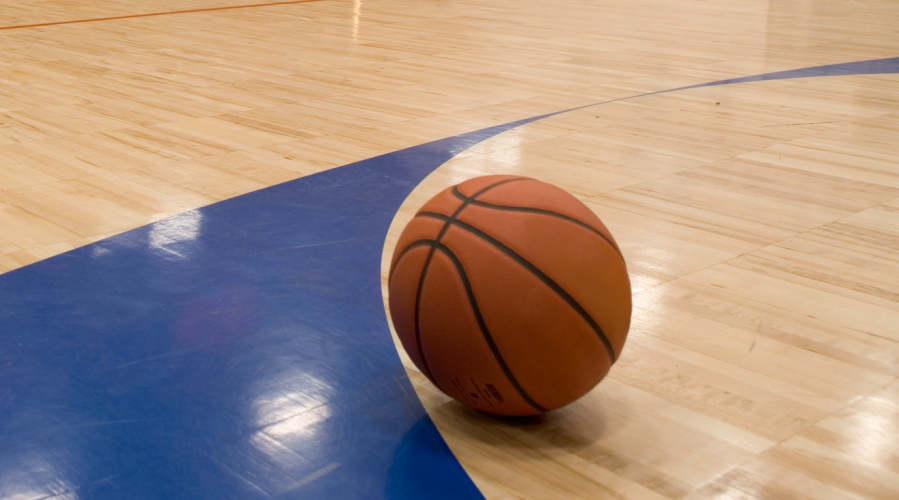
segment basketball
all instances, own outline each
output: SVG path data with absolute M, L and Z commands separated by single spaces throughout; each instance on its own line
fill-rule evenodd
M 392 258 L 388 284 L 390 314 L 399 339 L 414 364 L 440 390 L 465 405 L 489 413 L 512 416 L 534 415 L 564 406 L 583 396 L 604 378 L 622 351 L 630 324 L 631 306 L 630 284 L 623 256 L 609 230 L 587 206 L 558 187 L 527 177 L 495 175 L 471 179 L 447 189 L 428 201 L 403 230 Z

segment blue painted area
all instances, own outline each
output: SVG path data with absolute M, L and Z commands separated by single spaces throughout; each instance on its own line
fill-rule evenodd
M 520 123 L 513 123 L 404 150 L 262 190 L 162 221 L 6 274 L 0 280 L 0 367 L 0 498 L 27 493 L 23 498 L 38 498 L 76 489 L 79 498 L 251 499 L 256 498 L 421 498 L 411 494 L 432 490 L 431 499 L 482 498 L 426 416 L 400 364 L 386 324 L 380 285 L 380 256 L 384 238 L 397 208 L 422 178 L 459 151 Z M 408 470 L 395 468 L 398 462 L 411 465 Z
M 485 139 L 552 113 L 410 148 L 241 196 L 147 226 L 0 276 L 0 498 L 163 499 L 413 499 L 482 499 L 427 417 L 405 375 L 387 329 L 380 290 L 380 251 L 393 215 L 410 191 L 428 174 L 456 154 Z M 779 78 L 899 71 L 895 59 L 783 72 L 705 84 L 712 85 Z

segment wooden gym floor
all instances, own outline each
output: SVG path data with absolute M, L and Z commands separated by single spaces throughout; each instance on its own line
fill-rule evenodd
M 899 74 L 851 75 L 776 80 L 700 88 L 598 103 L 741 76 L 899 56 L 899 3 L 883 0 L 778 0 L 734 2 L 698 0 L 522 0 L 323 0 L 241 8 L 242 0 L 112 2 L 0 0 L 0 270 L 6 272 L 183 212 L 273 185 L 423 143 L 546 113 L 598 104 L 529 123 L 484 141 L 443 164 L 416 189 L 397 214 L 384 246 L 385 264 L 402 227 L 422 202 L 446 186 L 481 174 L 514 173 L 556 183 L 589 204 L 615 235 L 629 264 L 636 306 L 624 355 L 599 387 L 578 403 L 535 420 L 507 421 L 470 412 L 433 389 L 400 352 L 421 401 L 464 468 L 487 499 L 893 499 L 899 497 Z

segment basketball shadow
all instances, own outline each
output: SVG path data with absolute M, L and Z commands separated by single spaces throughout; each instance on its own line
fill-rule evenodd
M 581 454 L 597 447 L 596 441 L 606 434 L 607 426 L 607 417 L 604 411 L 591 407 L 581 402 L 576 402 L 566 407 L 535 416 L 515 417 L 488 414 L 468 407 L 454 400 L 450 400 L 439 406 L 431 413 L 442 433 L 451 432 L 457 436 L 461 435 L 470 440 L 479 442 L 492 447 L 519 450 L 539 450 L 561 449 L 573 454 Z M 589 431 L 582 433 L 578 430 Z

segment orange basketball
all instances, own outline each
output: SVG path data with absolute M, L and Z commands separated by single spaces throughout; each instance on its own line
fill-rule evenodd
M 502 415 L 532 415 L 567 405 L 587 393 L 605 376 L 622 351 L 630 324 L 631 294 L 625 262 L 610 232 L 588 207 L 560 188 L 528 177 L 496 175 L 471 179 L 441 192 L 423 206 L 402 233 L 392 259 L 389 282 L 389 308 L 397 334 L 413 362 L 442 392 L 475 409 Z

